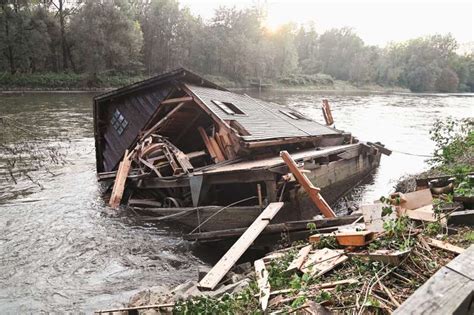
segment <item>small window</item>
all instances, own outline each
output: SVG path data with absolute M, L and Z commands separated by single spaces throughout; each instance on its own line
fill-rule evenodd
M 238 107 L 233 104 L 229 102 L 223 102 L 215 100 L 213 100 L 211 101 L 215 104 L 222 110 L 226 113 L 230 115 L 236 115 L 234 114 L 241 115 L 245 115 L 245 113 L 238 108 Z
M 116 109 L 111 120 L 111 123 L 113 127 L 117 132 L 120 136 L 124 131 L 127 126 L 128 126 L 128 122 L 118 109 Z
M 294 112 L 288 111 L 279 110 L 281 113 L 295 120 L 298 120 L 302 118 L 299 114 Z

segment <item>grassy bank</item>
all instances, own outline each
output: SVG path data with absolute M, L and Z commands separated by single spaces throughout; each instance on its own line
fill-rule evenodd
M 0 75 L 0 90 L 7 91 L 18 91 L 31 90 L 35 91 L 76 90 L 100 90 L 120 87 L 146 79 L 148 76 L 136 74 L 125 74 L 103 73 L 93 76 L 86 74 L 64 73 L 22 74 L 18 74 L 12 75 L 8 73 L 4 73 Z M 333 91 L 356 92 L 362 91 L 377 92 L 409 92 L 409 90 L 398 87 L 386 87 L 373 84 L 366 84 L 358 85 L 345 81 L 333 80 L 330 76 L 322 74 L 310 75 L 297 74 L 262 82 L 262 83 L 271 85 L 270 88 L 277 90 L 300 91 Z M 253 82 L 257 82 L 256 78 L 251 78 L 243 80 L 234 80 L 223 76 L 209 75 L 204 75 L 206 79 L 226 88 L 233 89 L 242 89 L 251 87 Z
M 64 73 L 23 74 L 17 74 L 13 75 L 4 73 L 5 74 L 0 74 L 0 90 L 85 90 L 94 90 L 119 87 L 143 80 L 147 77 L 140 75 L 110 74 L 99 74 L 94 77 L 86 74 Z

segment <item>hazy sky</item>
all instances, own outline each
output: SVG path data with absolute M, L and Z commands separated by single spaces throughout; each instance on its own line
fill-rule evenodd
M 379 45 L 383 46 L 390 41 L 400 41 L 429 34 L 439 33 L 443 34 L 451 32 L 460 43 L 473 41 L 473 32 L 474 1 L 462 0 L 401 0 L 397 1 L 389 0 L 366 1 L 330 0 L 256 0 L 266 5 L 268 16 L 266 24 L 271 28 L 291 21 L 299 23 L 314 21 L 318 32 L 336 27 L 351 26 L 367 44 Z M 194 14 L 200 15 L 206 19 L 212 17 L 214 10 L 220 6 L 235 6 L 241 8 L 252 6 L 257 1 L 253 0 L 181 0 L 180 3 L 189 7 Z

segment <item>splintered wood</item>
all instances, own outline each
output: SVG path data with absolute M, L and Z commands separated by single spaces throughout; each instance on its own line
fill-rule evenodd
M 283 206 L 284 202 L 275 202 L 268 205 L 257 218 L 218 262 L 199 283 L 200 288 L 213 290 L 221 280 L 259 235 Z
M 300 249 L 300 250 L 295 259 L 291 262 L 286 271 L 290 271 L 297 270 L 301 268 L 303 264 L 306 259 L 312 248 L 312 247 L 313 246 L 309 245 Z
M 315 187 L 311 182 L 299 169 L 297 165 L 291 156 L 287 151 L 281 151 L 280 155 L 288 167 L 291 172 L 295 177 L 299 183 L 304 189 L 314 203 L 325 217 L 336 217 L 335 213 L 320 194 L 320 189 Z
M 271 290 L 268 277 L 269 277 L 269 274 L 262 259 L 254 261 L 255 270 L 257 279 L 257 284 L 259 288 L 259 301 L 262 309 L 265 313 L 266 308 L 267 308 Z
M 111 197 L 109 201 L 109 206 L 113 208 L 117 208 L 120 204 L 123 194 L 125 187 L 125 183 L 130 170 L 131 164 L 131 160 L 128 154 L 128 150 L 126 150 L 123 161 L 119 165 L 112 192 Z
M 313 254 L 309 255 L 306 261 L 303 265 L 301 269 L 302 272 L 311 274 L 314 276 L 320 276 L 326 273 L 349 258 L 344 254 L 342 250 L 335 250 L 324 248 L 325 249 L 318 250 Z

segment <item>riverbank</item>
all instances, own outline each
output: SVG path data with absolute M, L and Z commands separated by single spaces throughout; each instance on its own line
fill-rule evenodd
M 4 94 L 8 93 L 27 92 L 50 92 L 61 93 L 72 92 L 99 92 L 106 91 L 147 79 L 149 76 L 132 74 L 131 75 L 117 74 L 100 74 L 93 77 L 85 74 L 63 73 L 55 73 L 19 75 L 12 75 L 3 73 L 0 77 L 0 93 Z M 315 91 L 322 92 L 342 92 L 347 93 L 368 92 L 379 93 L 410 92 L 408 89 L 394 86 L 387 87 L 374 84 L 368 84 L 356 85 L 352 83 L 333 79 L 323 75 L 316 75 L 314 76 L 290 76 L 290 78 L 281 78 L 268 83 L 264 89 L 271 89 L 288 91 L 303 92 Z M 219 85 L 232 90 L 251 89 L 259 89 L 252 85 L 250 81 L 235 81 L 222 76 L 206 75 L 205 78 Z

